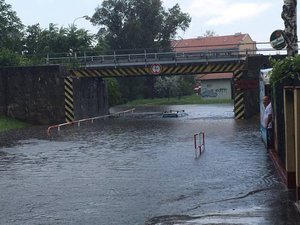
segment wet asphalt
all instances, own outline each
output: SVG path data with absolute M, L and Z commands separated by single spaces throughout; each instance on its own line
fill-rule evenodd
M 300 224 L 300 217 L 293 200 L 293 191 L 287 190 L 275 169 L 260 138 L 257 119 L 238 121 L 233 118 L 233 105 L 213 105 L 189 106 L 151 107 L 136 108 L 135 113 L 122 117 L 96 121 L 92 124 L 88 123 L 62 129 L 59 133 L 55 130 L 51 131 L 51 141 L 47 138 L 46 127 L 37 127 L 11 132 L 0 133 L 0 224 L 24 225 L 47 224 L 92 224 L 115 225 L 132 224 L 137 225 L 206 224 L 260 224 L 264 225 L 283 224 Z M 205 131 L 205 150 L 199 158 L 195 158 L 193 134 Z M 169 109 L 184 110 L 189 115 L 179 118 L 162 118 L 162 112 Z M 111 112 L 121 111 L 126 108 L 112 108 Z

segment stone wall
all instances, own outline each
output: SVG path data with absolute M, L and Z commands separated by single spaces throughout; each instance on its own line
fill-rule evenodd
M 259 79 L 260 69 L 268 68 L 272 67 L 269 60 L 269 56 L 259 55 L 257 56 L 249 56 L 247 59 L 245 67 L 245 71 L 246 75 L 244 74 L 245 78 L 246 77 L 244 82 L 249 84 L 247 88 L 246 88 L 244 92 L 245 108 L 245 118 L 249 118 L 255 115 L 260 112 L 259 105 Z
M 16 67 L 0 68 L 0 112 L 1 114 L 34 124 L 45 124 L 50 125 L 65 122 L 65 97 L 64 78 L 69 75 L 65 68 L 60 66 L 37 66 L 33 67 Z M 107 114 L 108 112 L 106 89 L 104 82 L 99 78 L 73 78 L 74 100 L 74 118 L 79 119 Z
M 88 77 L 84 77 L 86 78 L 74 79 L 73 80 L 74 104 L 74 112 L 75 120 L 85 118 L 96 117 L 94 116 L 104 115 L 108 114 L 108 104 L 106 87 L 105 83 L 102 78 Z

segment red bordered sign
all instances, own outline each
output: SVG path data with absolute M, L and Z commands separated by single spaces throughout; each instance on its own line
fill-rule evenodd
M 162 71 L 162 66 L 159 64 L 153 64 L 151 67 L 151 73 L 156 75 L 161 73 Z

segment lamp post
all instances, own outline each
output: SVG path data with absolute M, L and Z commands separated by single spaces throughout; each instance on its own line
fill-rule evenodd
M 89 16 L 85 15 L 84 16 L 78 17 L 73 20 L 72 27 L 76 26 L 75 25 L 75 23 L 78 19 L 85 18 L 83 19 L 88 20 L 91 18 Z
M 90 18 L 89 16 L 85 15 L 83 16 L 81 16 L 74 19 L 72 25 L 70 27 L 70 32 L 72 33 L 76 33 L 77 28 L 76 27 L 75 22 L 78 20 L 83 18 L 84 19 L 89 20 Z M 72 56 L 74 53 L 74 57 L 77 58 L 77 54 L 74 49 L 74 44 L 71 49 L 70 47 L 70 52 Z

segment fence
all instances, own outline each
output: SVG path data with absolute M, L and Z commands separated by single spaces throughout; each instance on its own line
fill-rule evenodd
M 110 117 L 118 116 L 123 115 L 125 115 L 127 113 L 131 113 L 136 109 L 134 108 L 131 109 L 115 113 L 102 116 L 95 117 L 78 120 L 70 122 L 68 122 L 56 125 L 49 126 L 47 130 L 47 135 L 50 139 L 51 134 L 51 130 L 56 128 L 58 132 L 60 131 L 62 127 L 67 126 L 68 126 L 76 124 L 79 126 L 84 122 L 89 122 L 93 123 L 95 121 L 93 120 L 104 119 Z
M 203 152 L 205 149 L 205 136 L 204 132 L 200 132 L 196 134 L 194 134 L 194 140 L 195 154 L 195 158 L 201 157 L 200 156 Z

